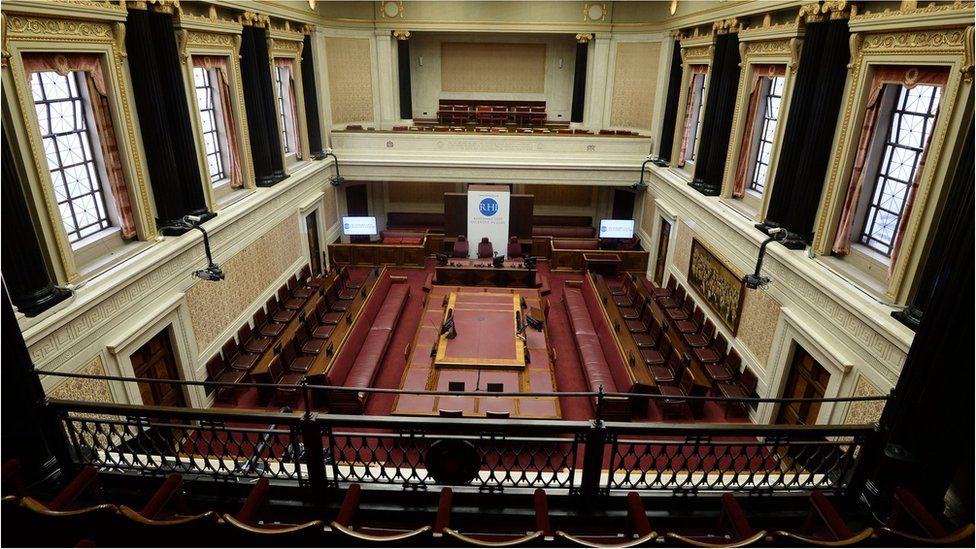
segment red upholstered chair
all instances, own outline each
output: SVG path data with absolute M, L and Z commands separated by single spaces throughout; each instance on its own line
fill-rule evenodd
M 693 348 L 692 351 L 697 361 L 703 364 L 708 363 L 713 363 L 722 362 L 725 358 L 728 346 L 727 341 L 724 335 L 720 333 L 715 336 L 710 346 Z
M 464 235 L 459 235 L 453 247 L 453 251 L 452 253 L 453 257 L 462 258 L 467 258 L 469 253 L 469 244 Z
M 242 353 L 239 345 L 233 336 L 222 346 L 221 350 L 226 364 L 231 368 L 236 370 L 247 371 L 255 365 L 260 357 L 258 354 L 250 353 Z
M 686 296 L 686 292 L 683 286 L 678 285 L 669 297 L 658 298 L 658 302 L 661 307 L 665 309 L 681 307 Z
M 758 382 L 757 376 L 747 367 L 741 373 L 735 381 L 730 382 L 717 383 L 717 389 L 720 395 L 726 398 L 735 399 L 740 399 L 751 398 L 755 394 Z M 726 401 L 725 417 L 727 418 L 733 406 L 742 411 L 743 415 L 748 415 L 747 403 L 742 402 Z
M 682 336 L 684 340 L 689 346 L 694 348 L 701 347 L 707 347 L 711 342 L 714 337 L 716 330 L 715 326 L 710 319 L 706 319 L 700 331 L 696 333 L 684 334 Z
M 489 258 L 493 257 L 494 253 L 493 246 L 487 237 L 483 237 L 478 246 L 478 258 Z
M 717 383 L 724 382 L 729 382 L 738 376 L 741 365 L 741 359 L 735 349 L 730 349 L 729 353 L 721 363 L 706 363 L 704 367 L 706 375 L 713 381 L 713 388 Z
M 511 236 L 508 245 L 507 254 L 509 258 L 519 258 L 523 256 L 522 247 L 519 241 L 517 236 Z
M 339 273 L 339 279 L 343 287 L 347 289 L 356 290 L 360 289 L 362 285 L 362 281 L 353 281 L 349 272 L 349 268 L 344 266 L 340 268 Z
M 225 362 L 219 353 L 206 362 L 206 369 L 210 381 L 222 383 L 241 383 L 247 375 L 246 371 L 236 370 L 227 368 Z M 234 403 L 236 403 L 240 392 L 235 388 L 231 387 L 217 386 L 215 389 L 215 398 L 219 401 L 226 395 L 232 395 Z
M 675 328 L 680 334 L 690 334 L 698 332 L 701 328 L 704 321 L 704 311 L 696 305 L 691 318 L 674 322 Z
M 867 540 L 873 533 L 873 528 L 867 528 L 856 534 L 847 525 L 825 495 L 821 492 L 815 490 L 810 497 L 810 506 L 807 517 L 800 533 L 778 531 L 774 534 L 778 544 L 789 545 L 815 545 L 826 546 L 853 545 Z
M 325 300 L 330 310 L 336 312 L 344 313 L 351 305 L 351 300 L 344 300 L 339 298 L 339 293 L 338 284 L 334 284 L 329 290 L 325 292 Z
M 670 340 L 666 337 L 662 337 L 657 348 L 639 348 L 640 353 L 644 361 L 647 366 L 654 366 L 664 364 L 672 351 Z
M 139 511 L 124 504 L 119 507 L 120 514 L 132 522 L 130 529 L 139 529 L 147 532 L 155 527 L 157 533 L 163 533 L 171 537 L 175 535 L 198 533 L 202 534 L 204 528 L 212 528 L 219 518 L 213 510 L 195 515 L 188 514 L 183 488 L 183 480 L 181 474 L 173 473 L 166 479 L 149 500 Z M 174 510 L 167 509 L 175 506 Z
M 324 299 L 316 304 L 316 315 L 319 321 L 320 325 L 333 327 L 339 323 L 342 319 L 344 313 L 337 311 L 330 311 L 328 307 L 327 300 Z M 327 336 L 321 336 L 317 335 L 313 337 L 320 337 L 327 338 Z M 331 334 L 331 328 L 328 333 Z
M 268 318 L 264 308 L 259 308 L 253 316 L 253 320 L 255 329 L 261 336 L 270 337 L 276 337 L 286 328 L 285 324 L 276 322 Z
M 661 326 L 653 316 L 648 315 L 647 320 L 648 331 L 644 333 L 632 333 L 635 342 L 639 348 L 648 347 L 656 347 L 662 336 L 663 332 Z
M 300 388 L 296 386 L 301 384 L 305 380 L 305 375 L 301 373 L 295 373 L 286 371 L 281 362 L 281 355 L 276 355 L 269 364 L 269 374 L 273 383 L 278 385 L 275 389 L 275 393 L 272 404 L 279 404 L 283 401 L 293 401 Z
M 252 331 L 250 324 L 245 322 L 237 332 L 237 336 L 245 352 L 249 353 L 262 354 L 270 348 L 272 341 L 271 337 L 265 337 Z
M 361 488 L 359 484 L 352 484 L 347 490 L 336 519 L 331 524 L 333 530 L 346 538 L 347 543 L 340 543 L 336 546 L 343 546 L 372 545 L 385 542 L 396 546 L 409 545 L 430 546 L 429 536 L 433 526 L 427 525 L 409 531 L 381 529 L 372 529 L 361 524 L 359 518 Z
M 310 297 L 315 294 L 315 288 L 305 285 L 304 279 L 300 280 L 298 275 L 294 275 L 289 279 L 288 288 L 292 296 L 299 299 L 306 300 Z
M 745 514 L 732 493 L 726 491 L 721 498 L 722 508 L 717 525 L 710 535 L 703 535 L 697 534 L 690 536 L 670 532 L 666 534 L 668 543 L 692 547 L 744 547 L 762 542 L 767 534 L 765 530 L 754 531 L 748 521 Z
M 296 310 L 290 310 L 282 308 L 277 297 L 273 295 L 266 301 L 266 306 L 268 313 L 268 315 L 274 322 L 285 323 L 289 322 L 296 314 Z
M 644 313 L 645 299 L 643 295 L 635 291 L 634 294 L 633 304 L 629 307 L 619 307 L 619 312 L 624 320 L 636 320 L 642 318 Z M 643 331 L 641 330 L 633 330 L 636 331 Z
M 584 547 L 616 548 L 627 547 L 648 547 L 653 546 L 653 542 L 658 538 L 658 534 L 652 530 L 643 504 L 638 492 L 628 492 L 626 499 L 627 506 L 626 525 L 623 529 L 624 536 L 614 535 L 604 535 L 600 536 L 588 535 L 577 537 L 559 529 L 556 533 L 559 537 L 569 541 L 571 546 Z M 560 542 L 558 546 L 564 546 Z
M 305 322 L 305 325 L 311 339 L 328 340 L 337 324 L 322 324 L 317 306 L 316 312 L 308 316 Z M 329 314 L 327 310 L 325 314 Z
M 324 338 L 314 338 L 312 335 L 317 328 L 316 315 L 310 315 L 304 321 L 301 327 L 296 331 L 295 336 L 296 342 L 301 352 L 310 355 L 318 355 L 324 348 L 328 341 Z
M 665 350 L 669 353 L 666 363 L 660 365 L 648 366 L 652 377 L 657 385 L 668 384 L 673 384 L 678 380 L 682 369 L 682 362 L 678 353 L 672 352 L 669 342 Z M 667 339 L 665 337 L 662 341 L 662 346 Z
M 538 545 L 545 541 L 552 541 L 554 533 L 551 526 L 547 497 L 545 491 L 541 488 L 536 489 L 533 496 L 535 507 L 534 519 L 535 523 L 535 530 L 531 530 L 528 524 L 520 523 L 517 516 L 513 516 L 511 522 L 505 525 L 510 529 L 510 533 L 486 534 L 474 534 L 462 533 L 450 527 L 452 508 L 452 492 L 450 488 L 444 488 L 441 492 L 433 535 L 437 537 L 446 536 L 444 546 L 461 546 L 504 547 L 524 546 L 529 544 Z
M 314 356 L 309 355 L 302 353 L 302 346 L 297 336 L 303 331 L 298 329 L 295 338 L 284 343 L 281 352 L 279 356 L 283 365 L 290 372 L 305 375 L 311 367 L 314 361 Z
M 651 289 L 651 294 L 656 300 L 659 299 L 670 297 L 676 286 L 676 281 L 673 275 L 669 275 L 668 278 L 666 287 L 655 287 Z
M 275 521 L 272 515 L 269 495 L 270 483 L 267 478 L 261 478 L 256 483 L 242 507 L 236 514 L 225 514 L 223 518 L 228 525 L 231 538 L 228 545 L 241 547 L 248 546 L 303 547 L 324 547 L 326 544 L 323 533 L 323 521 L 316 520 L 300 524 L 283 523 Z
M 88 465 L 62 490 L 51 501 L 45 503 L 28 496 L 22 498 L 19 505 L 4 510 L 5 521 L 9 526 L 15 523 L 19 525 L 23 534 L 29 536 L 34 529 L 45 528 L 44 545 L 65 547 L 74 546 L 79 539 L 89 538 L 107 545 L 109 540 L 102 541 L 98 539 L 112 534 L 106 530 L 106 525 L 113 523 L 119 511 L 115 505 L 105 503 L 103 495 L 98 483 L 97 469 Z
M 674 412 L 677 411 L 682 415 L 689 418 L 693 417 L 688 400 L 682 397 L 689 396 L 693 388 L 695 382 L 694 375 L 690 368 L 685 368 L 682 372 L 678 386 L 670 385 L 660 385 L 659 388 L 661 394 L 667 397 L 659 401 L 662 405 L 662 412 L 665 419 L 673 416 Z
M 877 530 L 877 537 L 886 542 L 882 545 L 901 546 L 921 545 L 938 546 L 972 546 L 974 526 L 971 522 L 950 533 L 907 489 L 899 486 L 894 489 L 894 501 L 892 509 L 883 526 Z
M 693 313 L 695 305 L 694 300 L 691 295 L 686 294 L 681 306 L 677 308 L 667 308 L 664 312 L 669 319 L 673 321 L 677 321 L 690 319 Z
M 293 297 L 289 288 L 288 285 L 278 289 L 277 295 L 278 301 L 285 310 L 293 311 L 297 311 L 303 308 L 306 300 L 301 298 Z

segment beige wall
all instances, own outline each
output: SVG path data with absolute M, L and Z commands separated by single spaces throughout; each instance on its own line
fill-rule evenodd
M 622 42 L 617 44 L 613 84 L 610 121 L 610 126 L 645 129 L 650 130 L 652 126 L 655 103 L 655 94 L 658 82 L 661 46 L 661 42 Z
M 372 71 L 372 58 L 369 39 L 362 38 L 326 37 L 325 42 L 329 89 L 333 124 L 372 122 L 374 118 Z
M 413 34 L 410 41 L 411 77 L 413 116 L 417 118 L 435 118 L 439 99 L 523 100 L 546 101 L 549 119 L 568 121 L 570 117 L 575 59 L 575 40 L 571 34 L 543 35 L 498 34 L 490 33 L 421 33 Z
M 294 213 L 227 261 L 221 266 L 227 278 L 218 283 L 199 280 L 186 291 L 186 300 L 197 345 L 201 350 L 209 346 L 217 336 L 229 327 L 230 323 L 243 314 L 247 308 L 302 257 L 302 240 L 299 230 L 298 213 Z

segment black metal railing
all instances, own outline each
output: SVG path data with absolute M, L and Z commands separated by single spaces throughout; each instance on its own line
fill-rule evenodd
M 261 413 L 231 410 L 151 407 L 50 400 L 45 408 L 62 430 L 64 445 L 56 452 L 64 468 L 93 465 L 107 471 L 145 475 L 178 472 L 186 476 L 224 480 L 262 477 L 306 487 L 316 495 L 357 482 L 365 488 L 430 490 L 445 486 L 474 491 L 519 491 L 545 488 L 547 492 L 586 496 L 624 492 L 701 493 L 713 491 L 760 493 L 823 491 L 842 495 L 854 487 L 858 457 L 876 430 L 874 425 L 828 426 L 787 426 L 740 424 L 626 423 L 425 417 L 350 416 L 313 413 Z

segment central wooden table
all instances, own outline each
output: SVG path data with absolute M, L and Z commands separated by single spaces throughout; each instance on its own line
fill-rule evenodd
M 484 286 L 506 288 L 536 288 L 536 269 L 526 268 L 521 260 L 506 260 L 502 267 L 493 267 L 490 260 L 481 259 L 477 260 L 458 258 L 452 258 L 447 265 L 435 266 L 435 283 L 441 285 L 476 286 Z

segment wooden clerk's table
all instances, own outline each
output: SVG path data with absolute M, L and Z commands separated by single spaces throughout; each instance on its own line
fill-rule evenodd
M 373 269 L 362 283 L 359 291 L 348 307 L 343 321 L 336 325 L 329 338 L 330 343 L 325 346 L 333 345 L 331 353 L 324 349 L 315 359 L 306 376 L 309 384 L 325 384 L 324 378 L 331 368 L 334 359 L 338 354 L 353 324 L 358 318 L 374 287 L 376 282 L 385 270 Z M 275 355 L 274 349 L 292 339 L 302 323 L 302 318 L 315 313 L 315 308 L 318 302 L 325 298 L 317 292 L 307 302 L 304 308 L 289 321 L 285 329 L 274 341 L 272 346 L 262 356 L 250 373 L 254 383 L 272 383 L 268 368 Z M 263 387 L 258 390 L 262 400 L 270 397 L 272 389 Z M 332 275 L 327 281 L 326 290 L 337 282 L 336 275 Z M 283 364 L 283 369 L 288 366 Z
M 513 288 L 536 288 L 536 269 L 525 268 L 522 260 L 506 260 L 504 266 L 497 268 L 492 266 L 490 259 L 478 259 L 450 258 L 447 265 L 435 267 L 435 283 L 439 285 L 508 287 Z
M 610 252 L 594 252 L 583 252 L 582 257 L 583 257 L 584 269 L 586 271 L 603 274 L 616 274 L 619 266 L 622 261 L 620 255 Z

